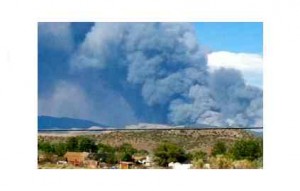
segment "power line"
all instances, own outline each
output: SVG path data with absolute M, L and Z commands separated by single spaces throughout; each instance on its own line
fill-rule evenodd
M 94 129 L 38 129 L 38 132 L 59 132 L 66 131 L 64 132 L 73 131 L 81 131 L 85 132 L 102 131 L 153 131 L 172 130 L 261 130 L 264 128 L 262 127 L 221 127 L 203 128 L 195 128 L 187 127 L 183 128 L 179 127 L 181 128 L 144 128 L 146 129 L 140 128 L 127 128 L 129 129 L 123 128 L 112 128 Z

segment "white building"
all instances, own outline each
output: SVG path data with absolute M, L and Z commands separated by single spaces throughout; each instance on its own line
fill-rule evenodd
M 168 167 L 171 167 L 173 169 L 190 169 L 192 166 L 192 164 L 182 164 L 178 162 L 174 163 L 175 162 L 172 162 L 168 164 Z
M 152 158 L 150 156 L 146 156 L 146 159 L 142 161 L 142 165 L 143 164 L 148 167 L 150 167 L 152 164 Z

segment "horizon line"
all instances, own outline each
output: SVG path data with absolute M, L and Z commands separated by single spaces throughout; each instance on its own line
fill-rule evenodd
M 263 127 L 224 127 L 213 127 L 211 128 L 144 128 L 146 129 L 140 128 L 112 128 L 94 129 L 38 129 L 38 132 L 64 131 L 138 131 L 142 130 L 146 131 L 157 130 L 219 130 L 246 130 L 259 129 L 263 129 Z

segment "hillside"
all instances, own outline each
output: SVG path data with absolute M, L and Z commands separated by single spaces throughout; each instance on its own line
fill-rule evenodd
M 124 131 L 111 131 L 96 133 L 89 132 L 86 136 L 88 136 L 96 140 L 97 143 L 101 143 L 108 144 L 114 146 L 118 146 L 124 143 L 130 143 L 134 147 L 138 149 L 142 149 L 146 150 L 151 151 L 159 144 L 164 141 L 175 143 L 183 147 L 184 149 L 189 151 L 197 149 L 201 149 L 205 151 L 209 151 L 212 146 L 218 141 L 223 141 L 229 144 L 233 143 L 236 140 L 242 138 L 249 138 L 254 136 L 248 132 L 244 130 L 224 129 L 203 129 L 201 130 L 140 130 L 136 131 L 132 130 Z M 66 134 L 39 134 L 39 138 L 42 139 L 54 141 L 64 141 L 67 137 L 72 136 L 77 136 L 71 133 Z

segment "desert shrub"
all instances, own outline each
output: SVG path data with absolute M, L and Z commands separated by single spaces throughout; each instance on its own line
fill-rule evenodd
M 233 168 L 233 161 L 230 157 L 223 155 L 218 155 L 215 157 L 210 158 L 210 160 L 211 168 L 218 169 L 229 169 Z
M 203 159 L 195 159 L 193 160 L 192 161 L 192 167 L 196 169 L 201 169 L 202 167 L 203 169 L 204 163 Z
M 254 160 L 253 162 L 255 166 L 255 168 L 263 168 L 263 157 L 259 157 L 259 158 Z
M 190 153 L 192 161 L 193 160 L 199 160 L 200 159 L 204 161 L 204 159 L 205 161 L 207 157 L 207 153 L 203 151 L 199 150 L 200 151 L 195 151 L 191 153 Z
M 187 155 L 184 150 L 180 147 L 174 144 L 170 143 L 161 143 L 154 151 L 155 161 L 158 165 L 166 167 L 170 162 L 184 162 L 188 159 Z
M 211 153 L 213 156 L 225 154 L 227 150 L 226 144 L 224 142 L 220 141 L 219 141 L 213 146 L 212 150 L 212 153 Z
M 251 169 L 256 168 L 256 167 L 255 163 L 246 159 L 242 159 L 244 160 L 238 160 L 233 162 L 233 167 L 236 169 Z
M 57 162 L 58 158 L 58 156 L 52 153 L 40 152 L 39 151 L 38 158 L 38 163 L 53 163 Z
M 260 139 L 252 139 L 244 140 L 246 139 L 242 139 L 237 141 L 236 141 L 231 149 L 231 153 L 232 157 L 236 160 L 248 159 L 248 160 L 252 161 L 259 158 L 263 156 L 263 147 L 262 140 Z

